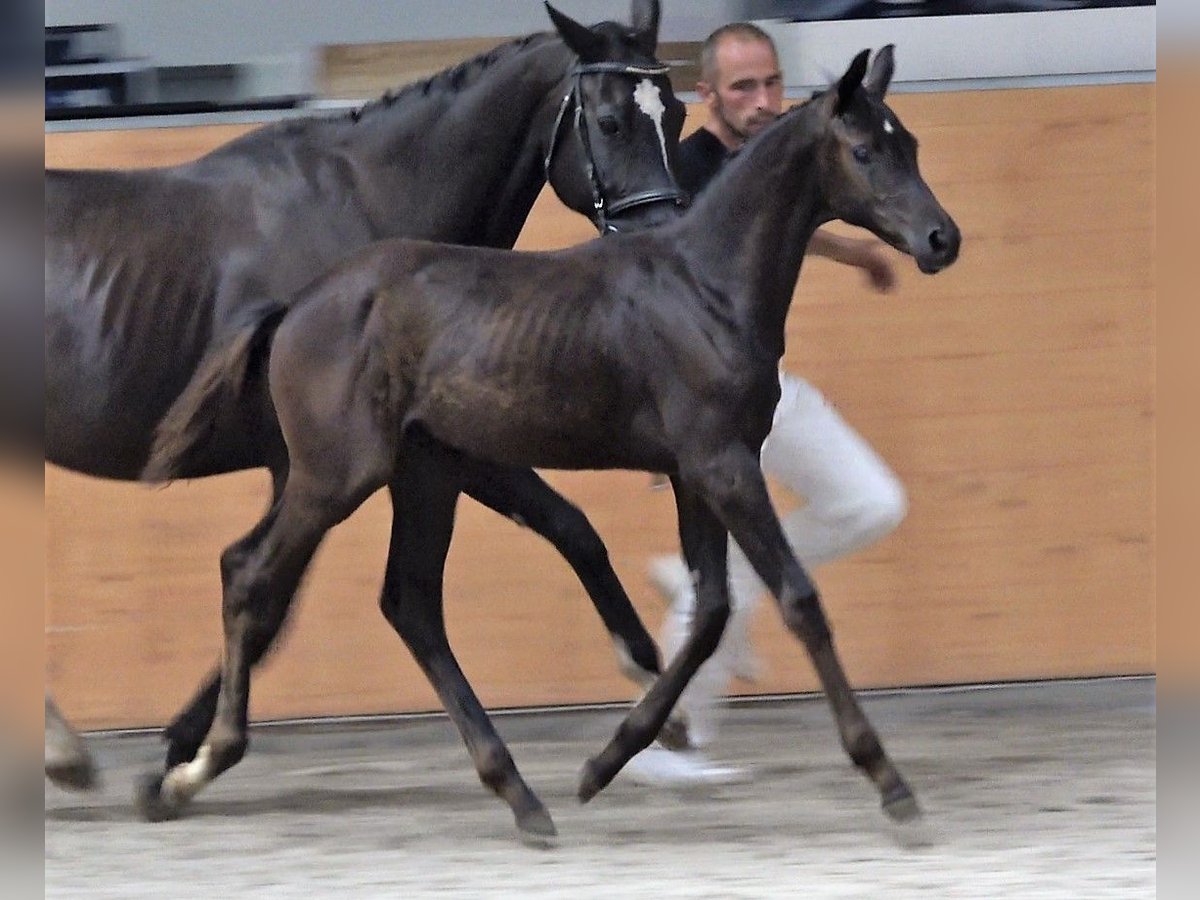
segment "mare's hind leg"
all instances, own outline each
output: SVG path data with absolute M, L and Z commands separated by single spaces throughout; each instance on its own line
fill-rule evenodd
M 82 740 L 58 709 L 51 696 L 45 695 L 45 774 L 52 782 L 61 787 L 73 790 L 89 790 L 96 786 L 97 774 L 93 761 Z
M 532 530 L 550 542 L 568 562 L 579 578 L 611 636 L 622 672 L 643 689 L 648 689 L 662 672 L 659 652 L 613 569 L 604 543 L 583 512 L 555 491 L 534 470 L 510 467 L 473 460 L 464 460 L 464 492 L 482 504 Z M 678 750 L 689 746 L 686 722 L 680 710 L 668 719 L 659 735 L 660 742 Z
M 689 568 L 698 572 L 697 601 L 690 634 L 678 653 L 651 689 L 626 717 L 607 746 L 585 764 L 579 788 L 579 800 L 586 802 L 607 785 L 629 759 L 649 744 L 695 673 L 716 649 L 729 614 L 727 570 L 727 533 L 721 523 L 695 493 L 673 478 L 679 519 L 681 546 Z
M 443 612 L 443 568 L 453 529 L 455 504 L 462 485 L 458 454 L 418 437 L 406 446 L 400 473 L 391 485 L 394 514 L 392 532 L 381 602 L 382 611 L 409 648 L 430 681 L 462 737 L 483 783 L 510 806 L 522 836 L 541 843 L 557 833 L 548 812 L 520 775 L 509 752 L 471 688 L 450 647 L 446 633 Z
M 278 631 L 310 560 L 327 530 L 354 508 L 364 495 L 339 495 L 337 500 L 308 488 L 308 481 L 291 480 L 282 496 L 252 532 L 222 554 L 223 608 L 225 647 L 215 718 L 212 727 L 192 760 L 171 766 L 164 773 L 152 775 L 140 784 L 137 799 L 144 816 L 154 821 L 171 817 L 212 780 L 241 759 L 248 742 L 248 710 L 250 671 L 254 658 L 253 650 Z

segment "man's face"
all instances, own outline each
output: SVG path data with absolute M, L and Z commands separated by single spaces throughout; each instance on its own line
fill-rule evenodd
M 716 124 L 727 134 L 719 135 L 727 143 L 740 144 L 763 129 L 782 113 L 783 83 L 778 61 L 771 45 L 761 40 L 727 37 L 717 47 L 715 55 L 716 69 L 712 82 L 700 82 L 698 90 Z

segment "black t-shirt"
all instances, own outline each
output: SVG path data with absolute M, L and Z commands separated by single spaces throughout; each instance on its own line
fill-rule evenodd
M 691 197 L 695 197 L 713 178 L 732 154 L 728 151 L 718 138 L 705 128 L 700 128 L 678 144 L 678 157 L 677 180 L 681 188 Z

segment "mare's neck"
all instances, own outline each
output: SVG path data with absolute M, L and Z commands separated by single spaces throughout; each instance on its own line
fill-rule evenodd
M 562 82 L 575 56 L 559 40 L 546 35 L 498 48 L 490 59 L 485 55 L 365 107 L 356 120 L 342 129 L 343 151 L 353 160 L 357 176 L 369 185 L 380 206 L 372 212 L 382 236 L 411 236 L 446 242 L 507 248 L 513 246 L 543 185 L 542 151 L 557 108 L 549 93 Z

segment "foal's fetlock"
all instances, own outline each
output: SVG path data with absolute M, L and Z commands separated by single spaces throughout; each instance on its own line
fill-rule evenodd
M 211 779 L 240 762 L 248 748 L 249 740 L 247 733 L 228 736 L 218 735 L 210 735 L 206 745 L 210 761 L 209 766 Z
M 881 774 L 879 770 L 882 765 L 887 763 L 887 759 L 877 734 L 870 726 L 860 726 L 847 729 L 843 737 L 844 748 L 855 766 L 874 778 Z
M 471 751 L 479 778 L 483 785 L 503 798 L 516 776 L 515 764 L 506 748 L 499 744 Z
M 192 761 L 195 757 L 205 737 L 205 731 L 195 728 L 189 721 L 181 720 L 173 723 L 164 730 L 163 737 L 167 744 L 166 765 L 168 769 L 180 764 Z

